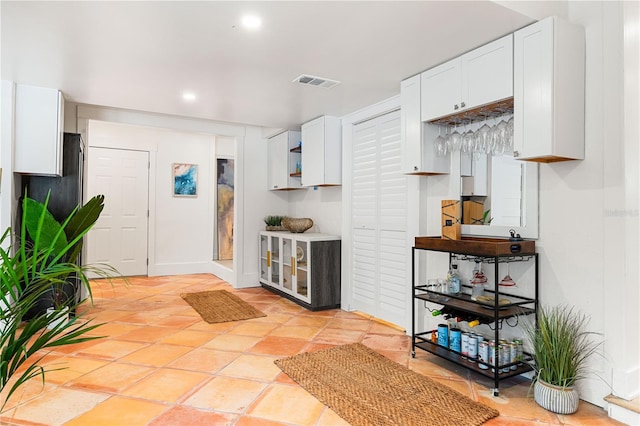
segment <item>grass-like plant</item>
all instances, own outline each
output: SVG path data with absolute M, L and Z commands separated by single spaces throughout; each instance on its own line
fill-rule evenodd
M 273 215 L 269 215 L 264 218 L 264 221 L 267 226 L 281 226 L 282 218 L 283 220 L 286 216 Z
M 530 323 L 526 324 L 524 328 L 532 344 L 534 362 L 533 366 L 536 372 L 536 378 L 550 384 L 564 388 L 573 387 L 578 379 L 584 378 L 588 372 L 586 363 L 588 358 L 596 352 L 602 342 L 591 339 L 596 333 L 586 331 L 585 328 L 590 320 L 588 316 L 567 306 L 556 306 L 554 307 L 540 307 L 537 313 L 537 325 Z
M 80 266 L 70 261 L 82 239 L 93 223 L 75 227 L 71 239 L 63 233 L 73 220 L 78 220 L 76 208 L 62 224 L 56 225 L 50 222 L 46 208 L 49 198 L 48 196 L 43 209 L 37 208 L 37 220 L 31 224 L 31 231 L 27 231 L 27 223 L 35 205 L 26 199 L 23 203 L 22 224 L 19 235 L 13 236 L 10 228 L 5 231 L 0 241 L 0 369 L 0 393 L 8 389 L 0 406 L 1 413 L 9 398 L 18 388 L 29 380 L 40 375 L 44 383 L 46 369 L 39 364 L 47 353 L 45 349 L 78 343 L 100 338 L 100 336 L 87 336 L 86 333 L 100 326 L 75 316 L 66 321 L 68 313 L 84 301 L 69 297 L 61 304 L 55 305 L 52 311 L 39 313 L 25 321 L 28 313 L 45 297 L 50 297 L 52 288 L 66 284 L 70 276 L 77 278 L 88 294 L 87 299 L 92 300 L 91 290 L 87 273 L 93 273 L 100 277 L 107 278 L 119 274 L 115 269 L 107 265 L 92 266 L 88 265 Z M 8 244 L 12 238 L 17 242 L 13 245 Z M 14 375 L 18 378 L 10 384 Z

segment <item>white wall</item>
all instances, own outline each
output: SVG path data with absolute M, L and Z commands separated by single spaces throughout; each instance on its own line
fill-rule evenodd
M 310 217 L 314 222 L 314 227 L 306 232 L 317 232 L 334 235 L 342 235 L 342 186 L 333 186 L 331 187 L 322 187 L 301 189 L 293 191 L 289 191 L 289 206 L 287 215 L 291 217 Z
M 164 275 L 182 273 L 209 272 L 213 249 L 213 205 L 215 185 L 212 185 L 212 175 L 215 169 L 212 160 L 214 154 L 215 136 L 96 121 L 91 120 L 89 125 L 87 137 L 89 147 L 99 147 L 149 151 L 153 166 L 149 172 L 149 178 L 155 191 L 150 191 L 150 216 L 149 275 Z M 198 164 L 198 194 L 197 198 L 172 197 L 172 163 Z M 97 194 L 86 194 L 85 199 L 92 197 Z M 88 160 L 86 168 L 91 169 L 92 165 Z
M 234 254 L 233 279 L 229 281 L 236 287 L 250 287 L 259 285 L 258 233 L 264 226 L 262 218 L 274 211 L 287 211 L 286 200 L 266 190 L 266 141 L 262 136 L 262 128 L 141 112 L 85 105 L 78 105 L 77 110 L 77 130 L 91 146 L 98 144 L 131 148 L 135 146 L 151 152 L 150 207 L 150 275 L 215 272 L 212 260 L 213 240 L 213 214 L 215 194 L 215 177 L 212 172 L 215 159 L 215 138 L 225 143 L 225 155 L 229 154 L 229 142 L 235 139 L 235 170 L 236 178 Z M 171 162 L 190 162 L 204 165 L 199 170 L 200 187 L 198 199 L 173 199 L 170 194 L 170 166 Z

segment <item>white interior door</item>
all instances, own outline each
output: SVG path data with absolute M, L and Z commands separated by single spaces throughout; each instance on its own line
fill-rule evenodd
M 370 314 L 389 322 L 403 326 L 407 323 L 409 288 L 407 284 L 407 264 L 410 260 L 406 255 L 407 211 L 407 177 L 401 172 L 400 139 L 400 112 L 396 111 L 353 126 L 352 177 L 352 236 L 353 240 L 352 255 L 352 302 L 354 309 Z
M 112 266 L 125 276 L 147 275 L 148 199 L 148 178 L 149 163 L 148 152 L 90 147 L 88 156 L 87 191 L 88 198 L 102 193 L 105 197 L 105 207 L 97 222 L 87 235 L 87 263 L 105 263 Z

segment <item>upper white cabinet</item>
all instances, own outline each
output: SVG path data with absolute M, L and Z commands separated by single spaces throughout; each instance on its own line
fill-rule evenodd
M 579 159 L 584 159 L 584 119 L 585 47 L 584 32 L 582 28 L 555 17 L 549 17 L 514 33 L 514 155 L 517 159 L 542 162 L 549 162 Z
M 296 189 L 301 188 L 301 146 L 299 145 L 301 133 L 297 131 L 286 131 L 273 137 L 268 140 L 268 190 L 279 190 Z
M 421 122 L 421 76 L 417 75 L 401 82 L 401 142 L 402 172 L 406 174 L 428 175 L 449 173 L 450 164 L 449 156 L 438 156 L 434 146 L 437 126 L 431 126 Z
M 62 175 L 62 155 L 63 135 L 64 99 L 60 90 L 22 85 L 17 85 L 15 103 L 15 140 L 14 171 L 19 173 L 43 175 Z
M 323 116 L 301 125 L 302 144 L 301 163 L 302 175 L 301 180 L 302 186 L 341 185 L 342 152 L 341 135 L 341 123 L 339 117 Z
M 422 106 L 421 117 L 422 121 L 430 121 L 514 96 L 513 95 L 513 35 L 510 34 L 478 48 L 459 57 L 421 73 L 421 94 Z

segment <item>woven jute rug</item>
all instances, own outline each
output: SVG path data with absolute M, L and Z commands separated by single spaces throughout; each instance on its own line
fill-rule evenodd
M 183 299 L 193 307 L 207 323 L 217 323 L 235 321 L 267 316 L 265 314 L 241 299 L 225 290 L 208 291 L 191 293 L 184 293 L 180 295 Z
M 450 426 L 479 425 L 490 419 L 499 415 L 498 411 L 475 401 L 446 386 L 408 369 L 390 360 L 359 343 L 355 343 L 317 351 L 305 353 L 274 361 L 277 366 L 321 402 L 332 409 L 341 417 L 354 426 L 365 425 L 377 426 L 386 425 L 421 425 Z

